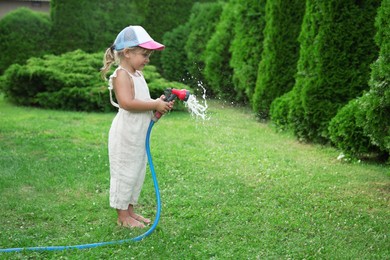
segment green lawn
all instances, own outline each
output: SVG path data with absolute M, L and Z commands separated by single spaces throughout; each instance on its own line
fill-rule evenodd
M 161 192 L 162 213 L 159 225 L 154 233 L 142 241 L 101 247 L 92 249 L 45 252 L 0 253 L 0 259 L 16 258 L 29 259 L 258 259 L 390 259 L 390 204 L 390 167 L 365 163 L 347 163 L 336 160 L 339 152 L 332 148 L 302 144 L 289 134 L 275 132 L 270 125 L 258 123 L 248 109 L 234 108 L 220 102 L 210 101 L 209 114 L 212 118 L 207 121 L 196 120 L 185 112 L 174 112 L 163 117 L 152 129 L 151 150 Z M 73 245 L 125 239 L 137 236 L 146 230 L 127 230 L 116 226 L 116 212 L 109 207 L 109 173 L 107 149 L 108 131 L 114 114 L 65 112 L 13 106 L 0 99 L 0 248 L 44 246 Z M 148 171 L 138 211 L 146 216 L 154 218 L 156 204 L 152 180 Z

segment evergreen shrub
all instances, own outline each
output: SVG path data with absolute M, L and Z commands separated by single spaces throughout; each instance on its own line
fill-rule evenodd
M 272 103 L 270 108 L 270 112 L 272 123 L 280 130 L 287 130 L 288 128 L 288 115 L 290 110 L 291 110 L 290 106 L 292 102 L 291 101 L 293 94 L 292 90 L 275 99 Z
M 368 156 L 373 153 L 378 153 L 378 148 L 371 143 L 369 138 L 364 134 L 363 127 L 359 126 L 358 119 L 359 115 L 355 112 L 360 110 L 360 103 L 358 99 L 354 99 L 341 109 L 334 118 L 330 121 L 329 126 L 329 132 L 331 141 L 347 155 L 354 157 L 363 157 Z
M 230 61 L 230 66 L 234 69 L 233 78 L 233 82 L 237 93 L 236 100 L 242 102 L 252 102 L 253 95 L 255 88 L 259 63 L 261 58 L 261 54 L 263 49 L 263 32 L 265 25 L 265 8 L 266 0 L 251 0 L 247 1 L 239 1 L 237 8 L 238 13 L 234 30 L 234 39 L 230 48 L 232 54 L 232 58 Z
M 100 75 L 100 69 L 102 65 L 102 53 L 88 54 L 81 50 L 78 50 L 58 56 L 52 55 L 47 55 L 42 58 L 30 58 L 25 65 L 16 64 L 9 67 L 1 78 L 0 85 L 8 99 L 16 104 L 56 109 L 86 111 L 95 111 L 99 112 L 108 111 L 112 111 L 116 109 L 110 104 L 109 99 L 108 83 L 101 80 Z M 149 85 L 151 96 L 155 98 L 160 97 L 165 88 L 186 88 L 183 84 L 177 83 L 172 83 L 162 78 L 154 66 L 147 66 L 144 70 L 145 78 Z
M 48 15 L 43 13 L 35 12 L 27 8 L 20 8 L 5 15 L 0 21 L 0 48 L 2 52 L 0 62 L 0 75 L 12 64 L 16 63 L 23 64 L 29 58 L 34 56 L 38 57 L 48 53 L 50 44 L 49 39 L 50 39 L 49 35 L 51 27 L 51 23 Z
M 160 41 L 163 39 L 166 32 L 169 32 L 181 25 L 185 24 L 188 20 L 192 10 L 194 3 L 209 2 L 214 2 L 217 0 L 196 0 L 198 1 L 190 0 L 144 0 L 140 1 L 132 1 L 136 3 L 139 14 L 144 17 L 145 22 L 144 27 L 152 37 L 155 41 Z
M 372 64 L 371 78 L 369 82 L 370 90 L 362 96 L 352 101 L 345 107 L 331 120 L 329 127 L 330 137 L 333 143 L 347 154 L 357 157 L 363 156 L 368 152 L 375 153 L 385 158 L 389 156 L 390 152 L 390 58 L 388 54 L 390 51 L 390 33 L 388 29 L 390 25 L 388 17 L 390 16 L 390 2 L 383 1 L 378 13 L 376 21 L 377 31 L 376 38 L 376 44 L 380 47 L 379 58 Z M 361 140 L 355 138 L 358 132 L 361 136 Z M 343 122 L 353 122 L 353 124 L 347 125 Z
M 161 72 L 164 77 L 168 78 L 163 69 L 163 65 L 164 61 L 162 60 L 166 50 L 169 48 L 166 41 L 165 34 L 171 32 L 176 28 L 187 23 L 193 5 L 195 1 L 193 0 L 144 0 L 140 1 L 134 1 L 136 4 L 140 13 L 144 18 L 145 23 L 141 25 L 146 29 L 153 39 L 164 44 L 167 48 L 162 52 L 156 52 L 151 62 L 152 65 L 156 66 L 159 72 Z M 185 45 L 182 45 L 178 48 L 183 49 Z M 177 79 L 171 79 L 177 81 Z
M 288 121 L 285 126 L 293 130 L 294 134 L 301 140 L 304 140 L 304 137 L 308 135 L 308 131 L 305 122 L 306 118 L 305 117 L 301 96 L 304 88 L 317 81 L 317 71 L 320 67 L 317 67 L 317 59 L 313 59 L 314 52 L 317 44 L 316 37 L 318 33 L 320 22 L 320 17 L 316 11 L 317 5 L 311 0 L 306 1 L 305 13 L 303 18 L 301 30 L 298 38 L 300 45 L 300 50 L 297 65 L 297 72 L 295 76 L 295 83 L 293 87 L 290 91 L 288 102 L 290 102 L 288 106 L 289 108 L 288 114 L 286 114 Z M 272 121 L 276 117 L 273 113 L 271 108 L 271 117 Z M 284 123 L 285 121 L 280 120 L 279 123 Z
M 186 66 L 190 74 L 187 83 L 191 86 L 197 86 L 200 84 L 207 88 L 207 83 L 204 77 L 203 72 L 205 65 L 205 60 L 204 51 L 210 38 L 214 34 L 216 25 L 222 12 L 222 6 L 221 2 L 211 2 L 209 3 L 198 3 L 194 4 L 191 13 L 187 26 L 189 26 L 190 30 L 187 41 L 185 46 L 185 50 L 187 54 L 187 62 Z M 210 90 L 208 93 L 213 94 Z
M 367 101 L 366 109 L 363 110 L 364 114 L 361 118 L 360 124 L 362 125 L 365 132 L 370 138 L 371 142 L 377 146 L 388 155 L 390 154 L 390 73 L 390 18 L 390 1 L 382 1 L 382 5 L 379 9 L 376 20 L 377 32 L 375 40 L 380 49 L 379 53 L 379 57 L 372 66 L 371 78 L 369 82 L 370 88 L 368 95 L 366 95 Z
M 59 0 L 50 0 L 51 19 L 53 24 L 51 35 L 53 42 L 51 48 L 54 54 L 60 54 L 78 49 L 91 53 L 101 51 L 109 47 L 114 42 L 115 38 L 120 31 L 127 26 L 138 24 L 142 25 L 143 18 L 135 1 L 121 0 L 113 0 L 109 1 L 103 0 L 69 0 L 65 1 Z
M 257 77 L 255 92 L 253 98 L 253 109 L 259 118 L 263 119 L 267 119 L 272 101 L 276 98 L 291 90 L 294 85 L 295 81 L 294 77 L 296 73 L 299 54 L 299 47 L 298 38 L 300 31 L 303 17 L 305 10 L 305 1 L 299 0 L 289 0 L 285 1 L 267 1 L 265 18 L 266 22 L 264 33 L 263 49 Z
M 374 19 L 380 0 L 357 1 L 351 0 L 340 1 L 336 0 L 322 1 L 307 0 L 306 5 L 306 10 L 304 22 L 300 38 L 301 44 L 296 81 L 296 98 L 292 107 L 293 113 L 289 113 L 294 117 L 291 123 L 299 138 L 321 143 L 329 141 L 328 125 L 330 121 L 341 107 L 367 90 L 370 71 L 370 65 L 374 60 L 378 50 L 374 42 L 375 29 L 374 24 Z
M 372 77 L 370 82 L 371 90 L 359 100 L 362 106 L 360 108 L 361 112 L 361 117 L 359 117 L 359 123 L 363 128 L 366 135 L 369 136 L 372 143 L 388 154 L 390 153 L 390 78 L 390 62 L 389 55 L 381 52 L 381 56 L 379 58 L 373 65 Z M 390 36 L 387 40 L 386 46 L 387 51 L 390 51 Z
M 180 82 L 185 82 L 189 74 L 188 70 L 186 66 L 187 62 L 187 55 L 185 51 L 184 47 L 187 41 L 190 29 L 187 24 L 183 24 L 169 32 L 167 32 L 164 36 L 163 42 L 166 47 L 161 53 L 162 73 L 164 77 L 169 80 Z
M 237 0 L 231 0 L 223 6 L 223 10 L 215 31 L 208 43 L 204 52 L 205 60 L 205 64 L 204 75 L 208 83 L 210 88 L 215 95 L 217 97 L 229 100 L 234 101 L 237 94 L 235 90 L 232 77 L 233 73 L 233 70 L 229 63 L 231 56 L 229 49 L 231 45 L 232 39 L 234 39 L 234 26 L 237 15 Z

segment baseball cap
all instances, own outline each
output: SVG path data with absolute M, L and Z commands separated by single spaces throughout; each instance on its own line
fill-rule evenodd
M 165 46 L 153 40 L 143 27 L 136 25 L 138 26 L 129 26 L 123 29 L 118 35 L 115 40 L 114 45 L 115 50 L 118 51 L 122 50 L 125 48 L 138 46 L 146 49 L 153 50 L 164 50 Z

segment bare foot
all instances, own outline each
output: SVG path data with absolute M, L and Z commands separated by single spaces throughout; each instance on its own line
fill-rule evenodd
M 144 222 L 146 224 L 150 224 L 151 222 L 151 220 L 135 213 L 134 210 L 133 205 L 131 204 L 129 204 L 127 212 L 128 212 L 129 216 L 135 219 L 135 220 Z
M 141 221 L 145 223 L 146 224 L 150 224 L 151 222 L 151 220 L 147 218 L 144 218 L 144 217 L 133 212 L 129 214 L 131 215 L 130 216 L 134 219 L 138 221 Z
M 119 226 L 121 226 L 129 228 L 144 228 L 145 226 L 145 225 L 133 218 L 129 216 L 123 219 L 118 218 L 117 222 Z
M 130 216 L 129 212 L 126 210 L 121 210 L 117 209 L 118 217 L 117 223 L 121 226 L 131 228 L 135 227 L 140 228 L 144 228 L 145 226 L 145 225 L 137 220 Z

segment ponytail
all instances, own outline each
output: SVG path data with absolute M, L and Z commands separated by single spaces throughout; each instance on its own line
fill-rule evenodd
M 104 56 L 103 61 L 103 66 L 100 71 L 101 71 L 101 75 L 102 79 L 106 80 L 106 75 L 109 70 L 110 70 L 111 66 L 115 61 L 114 45 L 110 46 L 112 47 L 107 48 L 107 49 Z

